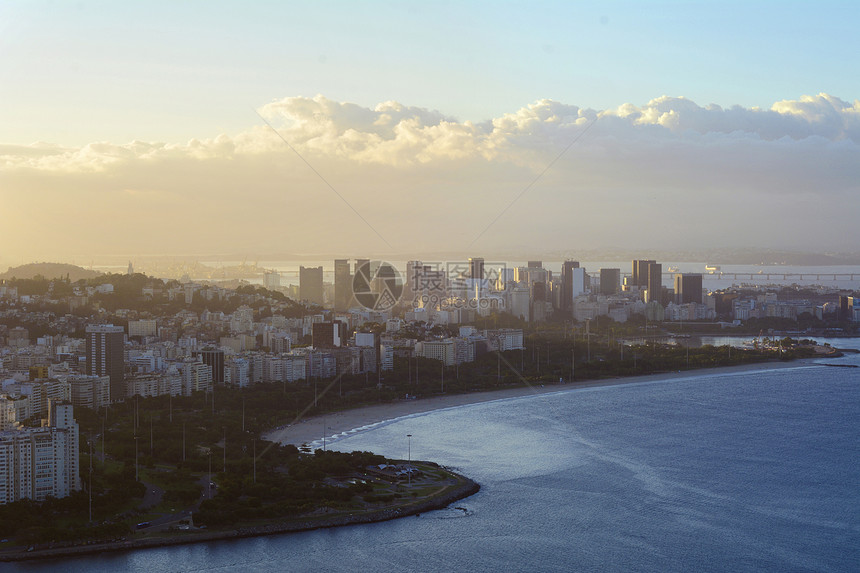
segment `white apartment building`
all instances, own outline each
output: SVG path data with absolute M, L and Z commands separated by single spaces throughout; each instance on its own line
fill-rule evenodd
M 523 333 L 522 329 L 498 329 L 496 330 L 484 330 L 484 336 L 489 340 L 489 350 L 506 352 L 504 351 L 523 349 Z
M 128 336 L 132 337 L 157 336 L 157 325 L 155 319 L 142 319 L 140 320 L 132 320 L 128 322 Z
M 40 428 L 22 428 L 0 432 L 0 504 L 6 504 L 26 498 L 41 501 L 49 497 L 61 498 L 81 489 L 79 470 L 78 426 L 73 416 L 73 408 L 71 404 L 50 401 L 48 425 Z
M 110 404 L 110 376 L 97 376 L 75 375 L 68 377 L 67 381 L 69 385 L 71 402 L 74 406 L 90 408 L 95 410 L 106 406 Z M 135 394 L 127 393 L 127 397 Z

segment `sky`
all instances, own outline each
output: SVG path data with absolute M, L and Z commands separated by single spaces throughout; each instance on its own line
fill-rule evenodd
M 853 2 L 61 2 L 4 0 L 0 5 L 0 266 L 33 261 L 83 261 L 108 255 L 301 253 L 379 256 L 427 252 L 540 252 L 604 248 L 709 248 L 745 246 L 856 252 L 860 239 L 860 38 L 860 16 Z

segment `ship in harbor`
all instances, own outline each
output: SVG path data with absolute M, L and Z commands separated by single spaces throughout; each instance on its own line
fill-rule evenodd
M 705 266 L 705 270 L 710 274 L 714 274 L 722 272 L 721 271 L 721 267 L 718 265 L 706 264 Z

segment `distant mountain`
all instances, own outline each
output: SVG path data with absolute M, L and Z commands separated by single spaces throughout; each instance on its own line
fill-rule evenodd
M 49 279 L 60 278 L 64 278 L 68 275 L 70 281 L 75 282 L 82 279 L 90 279 L 101 275 L 101 272 L 90 270 L 74 265 L 62 263 L 31 263 L 15 267 L 10 267 L 7 272 L 0 274 L 0 279 L 9 279 L 13 278 L 26 279 L 31 279 L 39 275 Z

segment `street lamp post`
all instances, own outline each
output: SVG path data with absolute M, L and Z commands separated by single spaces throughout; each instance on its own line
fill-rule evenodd
M 411 463 L 411 439 L 412 435 L 411 434 L 407 434 L 408 442 L 408 456 L 409 468 L 407 468 L 408 474 L 408 482 L 411 487 L 411 470 L 412 472 Z
M 586 326 L 587 348 L 587 359 L 590 364 L 590 320 L 589 318 L 586 322 Z
M 92 493 L 93 471 L 93 465 L 92 461 L 93 453 L 93 447 L 92 436 L 90 436 L 89 445 L 90 454 L 89 457 L 89 486 L 88 490 L 89 496 L 89 523 L 92 523 Z

